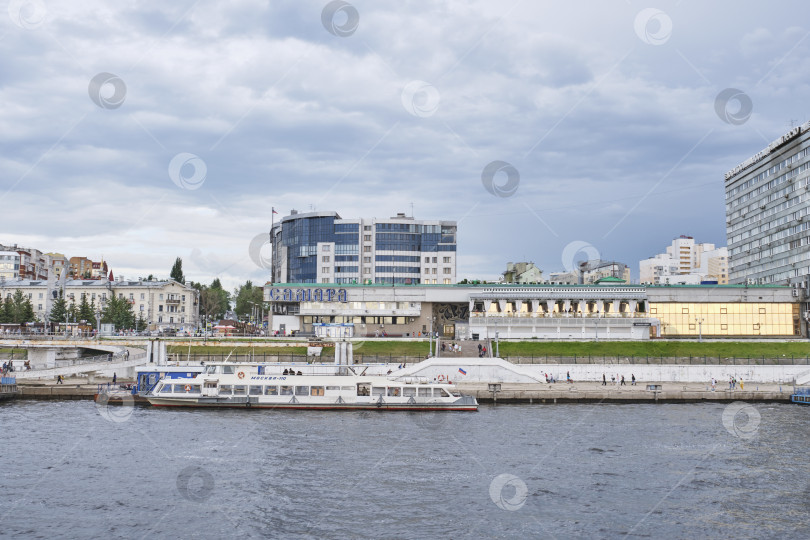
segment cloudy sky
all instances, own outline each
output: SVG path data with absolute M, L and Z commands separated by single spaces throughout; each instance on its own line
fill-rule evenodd
M 807 120 L 810 43 L 805 3 L 798 0 L 741 6 L 739 2 L 660 1 L 656 5 L 632 0 L 577 2 L 506 1 L 386 2 L 263 1 L 83 2 L 12 0 L 0 17 L 0 209 L 0 241 L 108 261 L 118 277 L 167 276 L 175 256 L 182 256 L 187 279 L 209 282 L 218 275 L 230 288 L 247 279 L 263 283 L 270 273 L 260 266 L 268 255 L 257 236 L 268 231 L 272 205 L 284 216 L 291 210 L 335 210 L 345 217 L 388 217 L 403 211 L 423 219 L 450 219 L 459 221 L 459 277 L 495 279 L 509 261 L 533 261 L 547 273 L 562 270 L 585 251 L 628 263 L 636 280 L 639 260 L 659 252 L 680 233 L 725 246 L 723 174 L 790 128 Z M 497 170 L 486 187 L 485 171 Z

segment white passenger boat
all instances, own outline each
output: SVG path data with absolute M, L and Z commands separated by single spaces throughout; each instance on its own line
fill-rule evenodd
M 461 395 L 452 384 L 431 382 L 424 378 L 353 374 L 349 375 L 287 374 L 269 373 L 270 367 L 260 364 L 245 364 L 223 363 L 207 365 L 202 373 L 192 378 L 163 379 L 144 397 L 154 406 L 268 408 L 336 410 L 371 409 L 413 411 L 476 411 L 479 405 L 474 397 Z

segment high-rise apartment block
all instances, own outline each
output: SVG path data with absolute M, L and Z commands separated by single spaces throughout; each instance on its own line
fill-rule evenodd
M 665 252 L 639 262 L 641 284 L 699 284 L 705 282 L 715 282 L 719 284 L 727 284 L 729 279 L 728 262 L 728 251 L 726 247 L 717 248 L 714 244 L 708 243 L 696 244 L 693 237 L 683 235 L 673 240 L 672 244 L 666 248 Z
M 273 246 L 272 281 L 276 283 L 395 284 L 456 284 L 456 260 L 457 224 L 453 221 L 429 220 L 416 220 L 401 213 L 387 219 L 343 219 L 335 212 L 319 212 L 299 213 L 294 210 L 273 226 L 272 235 Z
M 791 130 L 764 149 L 725 174 L 726 206 L 726 224 L 730 261 L 730 283 L 771 284 L 803 284 L 805 289 L 810 283 L 810 230 L 808 185 L 810 181 L 810 122 Z

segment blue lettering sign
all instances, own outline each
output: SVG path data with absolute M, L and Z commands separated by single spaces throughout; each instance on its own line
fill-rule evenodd
M 319 288 L 315 288 L 311 289 L 307 288 L 294 289 L 286 288 L 284 289 L 272 288 L 268 290 L 267 296 L 270 302 L 333 302 L 348 303 L 347 289 Z

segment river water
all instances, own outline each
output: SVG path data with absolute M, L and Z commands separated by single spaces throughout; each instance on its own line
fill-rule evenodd
M 810 537 L 810 409 L 785 404 L 543 405 L 482 406 L 478 413 L 415 413 L 160 409 L 145 407 L 99 407 L 88 401 L 45 402 L 17 401 L 0 405 L 0 448 L 5 461 L 0 478 L 0 536 L 33 538 L 118 537 L 224 538 L 231 537 L 377 538 L 582 537 L 683 538 L 706 537 L 761 538 Z

